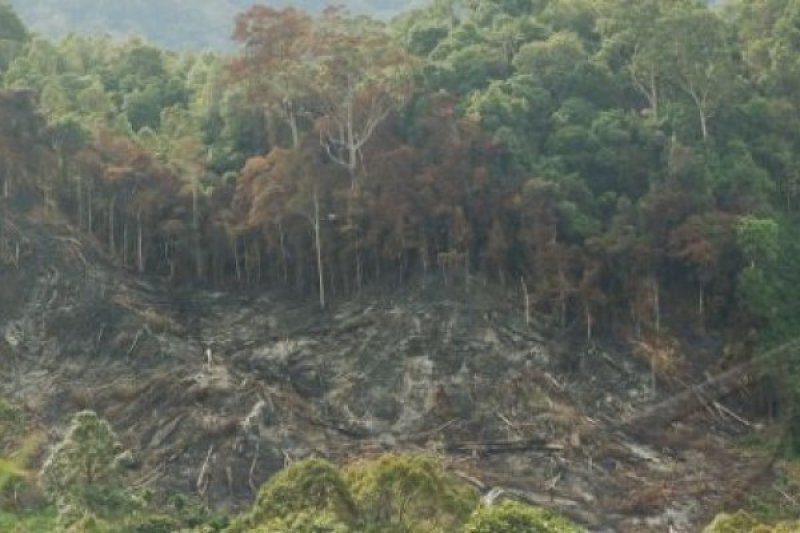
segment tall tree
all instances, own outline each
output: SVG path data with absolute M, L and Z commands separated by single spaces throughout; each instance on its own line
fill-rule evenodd
M 695 108 L 703 141 L 708 140 L 710 134 L 709 123 L 734 86 L 735 80 L 735 65 L 730 44 L 729 31 L 724 20 L 707 8 L 694 5 L 685 7 L 678 4 L 657 22 L 655 31 L 661 48 L 660 56 L 669 80 L 690 99 Z
M 263 6 L 254 6 L 236 17 L 235 40 L 243 46 L 242 54 L 232 65 L 234 75 L 241 77 L 252 100 L 262 106 L 270 117 L 279 117 L 288 126 L 291 134 L 291 145 L 297 148 L 301 139 L 300 122 L 309 111 L 309 100 L 315 90 L 315 82 L 312 76 L 314 59 L 311 46 L 312 18 L 307 12 L 292 7 L 278 8 Z
M 313 50 L 316 60 L 316 77 L 318 81 L 321 112 L 317 125 L 321 143 L 331 160 L 347 169 L 354 182 L 363 156 L 362 151 L 379 125 L 409 97 L 411 87 L 410 62 L 404 51 L 392 43 L 382 25 L 366 17 L 351 17 L 340 8 L 328 8 L 315 25 Z

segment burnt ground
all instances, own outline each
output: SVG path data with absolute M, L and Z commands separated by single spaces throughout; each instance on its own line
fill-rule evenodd
M 256 487 L 287 462 L 313 454 L 341 461 L 356 456 L 394 450 L 425 450 L 444 454 L 451 469 L 483 489 L 487 498 L 517 496 L 560 511 L 595 531 L 696 531 L 723 507 L 736 504 L 752 484 L 770 474 L 768 460 L 730 445 L 752 429 L 733 416 L 711 406 L 665 428 L 644 428 L 651 437 L 637 437 L 621 429 L 619 421 L 679 390 L 667 385 L 653 397 L 648 364 L 627 349 L 573 348 L 543 326 L 526 326 L 518 295 L 478 284 L 453 286 L 410 284 L 402 289 L 372 289 L 320 312 L 312 301 L 272 292 L 249 295 L 203 291 L 171 291 L 155 281 L 142 281 L 113 266 L 100 247 L 77 236 L 66 227 L 8 218 L 0 270 L 0 392 L 24 407 L 55 443 L 71 413 L 90 407 L 109 420 L 141 462 L 137 483 L 166 491 L 202 492 L 212 505 L 237 509 L 250 503 Z

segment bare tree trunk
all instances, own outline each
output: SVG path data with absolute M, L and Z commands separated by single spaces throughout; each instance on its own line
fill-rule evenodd
M 585 307 L 586 329 L 587 341 L 591 342 L 593 335 L 593 317 L 590 304 L 586 303 Z
M 355 179 L 355 173 L 357 165 L 357 160 L 358 156 L 357 151 L 357 145 L 354 137 L 353 124 L 353 105 L 352 101 L 347 106 L 347 142 L 348 154 L 347 167 L 351 177 L 353 188 L 356 184 Z
M 193 178 L 192 191 L 192 224 L 194 247 L 195 268 L 196 280 L 201 282 L 203 278 L 203 270 L 201 246 L 199 221 L 198 204 L 199 203 L 197 178 Z
M 526 325 L 529 326 L 531 321 L 530 308 L 530 298 L 527 285 L 523 276 L 520 279 L 523 293 L 525 317 Z
M 651 393 L 654 398 L 657 393 L 657 369 L 655 355 L 651 353 L 650 360 L 650 377 Z
M 238 246 L 238 237 L 234 235 L 233 240 L 233 250 L 235 265 L 236 276 L 238 284 L 241 284 L 242 280 L 242 276 Z
M 699 314 L 701 317 L 704 315 L 705 299 L 705 290 L 704 285 L 701 281 L 699 284 L 698 307 Z
M 280 246 L 281 250 L 282 268 L 284 285 L 287 286 L 288 284 L 288 265 L 287 254 L 285 246 L 285 238 L 282 223 L 279 219 L 278 225 Z
M 129 238 L 128 229 L 129 227 L 127 218 L 126 216 L 125 222 L 123 228 L 123 247 L 122 254 L 123 266 L 127 267 L 128 263 L 128 258 Z
M 292 136 L 292 146 L 295 148 L 299 146 L 300 142 L 299 129 L 297 123 L 297 119 L 294 113 L 289 112 L 288 123 L 289 124 Z
M 470 280 L 469 257 L 469 252 L 465 249 L 464 256 L 464 266 L 465 286 L 468 288 L 470 284 Z
M 319 283 L 319 299 L 321 309 L 325 309 L 326 304 L 325 299 L 325 293 L 324 272 L 321 248 L 320 221 L 318 193 L 315 188 L 313 195 L 314 207 L 314 222 L 315 242 Z
M 429 266 L 427 244 L 423 241 L 420 251 L 421 259 L 423 270 L 423 286 L 426 280 Z
M 88 203 L 87 207 L 88 215 L 88 230 L 91 235 L 93 232 L 93 181 L 94 180 L 90 179 L 88 189 Z
M 76 193 L 78 208 L 78 227 L 81 231 L 84 226 L 84 203 L 82 187 L 82 177 L 79 173 L 76 180 Z
M 360 250 L 356 250 L 356 282 L 357 292 L 361 293 L 360 292 L 362 287 L 362 266 L 361 255 Z
M 143 244 L 143 231 L 141 217 L 141 208 L 137 212 L 137 266 L 139 274 L 143 274 L 145 270 L 145 264 Z
M 257 239 L 255 243 L 256 263 L 256 283 L 260 285 L 262 280 L 262 256 L 260 243 Z
M 108 214 L 109 235 L 108 239 L 109 243 L 109 251 L 112 256 L 116 256 L 115 231 L 115 212 L 116 196 L 113 196 L 109 203 Z
M 698 114 L 701 130 L 702 138 L 705 143 L 708 139 L 709 134 L 708 127 L 708 114 L 707 95 L 699 93 L 693 89 L 690 88 L 688 91 L 695 104 Z
M 251 246 L 246 242 L 244 246 L 244 254 L 243 258 L 244 260 L 244 275 L 245 285 L 248 286 L 250 285 L 252 279 L 251 274 L 252 270 L 251 265 Z
M 658 87 L 656 79 L 655 73 L 651 73 L 650 80 L 650 102 L 651 108 L 653 112 L 653 118 L 657 121 L 659 117 L 659 98 Z
M 708 131 L 707 118 L 705 111 L 701 107 L 699 110 L 699 113 L 702 137 L 704 142 L 707 141 L 709 135 Z
M 660 293 L 659 286 L 657 278 L 654 277 L 652 281 L 653 301 L 653 309 L 655 324 L 655 329 L 657 334 L 659 334 L 661 329 L 661 321 L 660 298 Z

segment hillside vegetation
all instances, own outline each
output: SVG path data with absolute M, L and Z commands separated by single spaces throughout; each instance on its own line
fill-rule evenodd
M 402 434 L 425 434 L 422 444 L 450 454 L 495 454 L 497 441 L 512 447 L 511 458 L 472 465 L 496 481 L 515 471 L 519 441 L 564 460 L 526 464 L 529 480 L 546 477 L 564 492 L 554 505 L 584 525 L 628 527 L 664 527 L 676 517 L 693 526 L 726 503 L 720 489 L 729 488 L 737 506 L 751 480 L 800 449 L 800 360 L 792 342 L 800 330 L 800 219 L 800 133 L 795 118 L 800 110 L 800 0 L 734 1 L 711 7 L 696 0 L 442 0 L 398 15 L 389 23 L 339 7 L 316 9 L 166 1 L 152 20 L 164 25 L 180 13 L 189 28 L 228 22 L 222 11 L 242 7 L 232 23 L 233 52 L 175 52 L 137 38 L 119 41 L 107 35 L 71 35 L 55 41 L 28 29 L 8 4 L 0 2 L 0 211 L 0 320 L 6 320 L 0 356 L 9 359 L 7 391 L 48 424 L 62 424 L 78 408 L 95 408 L 116 427 L 124 423 L 163 488 L 175 489 L 198 464 L 215 471 L 204 498 L 237 505 L 294 450 L 297 456 L 349 453 L 365 440 L 394 451 Z M 697 393 L 695 403 L 727 421 L 718 428 L 693 418 L 687 426 L 638 428 L 634 408 L 728 367 L 728 389 L 750 388 L 734 411 Z M 724 447 L 725 440 L 761 426 L 754 417 L 777 423 L 769 458 Z M 110 2 L 89 13 L 133 22 L 144 17 L 143 2 Z M 516 383 L 530 403 L 517 405 L 495 383 Z M 184 42 L 179 26 L 170 37 L 158 26 L 152 30 L 170 48 Z M 268 464 L 258 465 L 260 439 L 269 442 Z M 592 465 L 603 458 L 606 476 L 598 483 Z M 95 387 L 124 381 L 123 393 Z M 686 503 L 696 498 L 709 504 L 703 512 Z M 92 356 L 109 357 L 109 365 L 91 365 Z M 597 347 L 619 347 L 617 360 Z M 708 489 L 708 479 L 724 480 L 724 487 Z M 84 10 L 85 4 L 62 3 L 62 9 Z M 726 473 L 724 459 L 742 467 Z M 641 482 L 662 479 L 658 490 Z M 618 495 L 636 492 L 634 504 Z M 262 425 L 245 425 L 251 413 Z

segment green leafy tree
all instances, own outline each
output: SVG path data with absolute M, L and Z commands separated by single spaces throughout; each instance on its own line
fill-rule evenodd
M 27 30 L 13 9 L 5 0 L 0 3 L 0 77 L 5 72 L 9 65 L 21 50 L 23 46 L 30 37 Z
M 41 470 L 41 482 L 46 494 L 56 503 L 59 509 L 59 522 L 66 528 L 97 517 L 113 516 L 130 509 L 136 502 L 126 489 L 123 481 L 124 457 L 116 436 L 110 425 L 91 411 L 82 411 L 73 417 L 63 439 L 49 454 Z
M 361 518 L 366 531 L 447 532 L 457 530 L 477 503 L 477 496 L 473 490 L 444 470 L 440 462 L 422 455 L 401 455 L 387 454 L 376 459 L 359 461 L 348 465 L 343 472 L 361 513 Z
M 357 519 L 357 509 L 346 483 L 336 466 L 322 459 L 308 459 L 293 464 L 273 477 L 261 487 L 250 512 L 230 527 L 232 533 L 242 531 L 259 531 L 262 527 L 269 532 L 270 523 L 276 525 L 282 522 L 290 524 L 296 521 L 305 522 L 307 526 L 312 517 L 301 518 L 297 516 L 308 512 L 329 513 L 329 522 L 353 526 Z
M 728 29 L 723 19 L 712 12 L 708 8 L 678 3 L 657 22 L 656 38 L 661 48 L 658 57 L 664 67 L 664 72 L 669 82 L 689 98 L 695 109 L 703 141 L 708 140 L 710 133 L 710 122 L 735 85 L 736 66 L 733 60 Z
M 754 268 L 763 263 L 768 264 L 777 258 L 779 251 L 779 225 L 775 220 L 766 218 L 758 218 L 751 216 L 745 216 L 738 222 L 736 229 L 736 236 L 737 244 L 747 262 Z
M 535 41 L 523 45 L 514 59 L 514 66 L 518 73 L 531 75 L 544 88 L 548 90 L 555 96 L 560 98 L 569 97 L 575 89 L 579 67 L 589 59 L 583 43 L 578 35 L 570 32 L 560 32 L 552 35 L 545 41 Z

